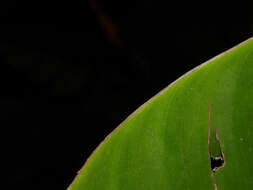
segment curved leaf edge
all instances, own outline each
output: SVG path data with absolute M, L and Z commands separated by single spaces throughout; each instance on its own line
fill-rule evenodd
M 92 157 L 97 151 L 105 142 L 108 139 L 116 132 L 129 120 L 133 117 L 139 112 L 143 109 L 146 108 L 144 107 L 153 101 L 153 100 L 161 95 L 174 85 L 179 81 L 184 78 L 191 74 L 191 73 L 195 72 L 203 67 L 208 64 L 217 59 L 221 57 L 244 45 L 253 40 L 253 37 L 251 37 L 246 40 L 225 51 L 210 59 L 206 61 L 198 66 L 187 72 L 163 89 L 140 106 L 131 114 L 124 120 L 108 135 L 105 138 L 96 148 L 91 154 L 85 162 L 84 164 L 78 172 L 74 179 L 67 189 L 67 190 L 71 190 L 71 187 L 73 183 L 77 180 L 80 174 L 84 169 L 87 164 Z

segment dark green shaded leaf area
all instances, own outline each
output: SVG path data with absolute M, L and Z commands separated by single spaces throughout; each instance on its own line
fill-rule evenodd
M 236 189 L 246 190 L 253 189 L 253 101 L 253 38 L 197 67 L 170 85 L 138 109 L 131 115 L 114 131 L 102 142 L 87 161 L 68 190 L 178 190 L 215 189 L 214 183 L 218 184 L 217 189 L 227 190 Z M 214 131 L 218 127 L 221 148 L 224 154 L 225 166 L 213 174 L 210 165 L 210 159 L 208 141 L 208 126 L 209 104 L 210 106 L 210 124 L 212 140 L 211 145 L 216 140 Z M 216 152 L 217 150 L 210 150 Z

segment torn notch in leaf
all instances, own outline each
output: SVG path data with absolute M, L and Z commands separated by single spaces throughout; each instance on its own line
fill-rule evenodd
M 224 159 L 221 157 L 216 157 L 210 156 L 211 164 L 211 168 L 213 172 L 215 172 L 224 166 Z

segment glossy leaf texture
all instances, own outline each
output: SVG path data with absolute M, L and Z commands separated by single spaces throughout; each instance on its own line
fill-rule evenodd
M 253 189 L 253 70 L 253 39 L 250 39 L 219 55 L 187 73 L 152 98 L 138 109 L 113 131 L 98 147 L 86 162 L 68 190 L 179 190 L 214 189 L 223 190 L 242 189 L 246 190 Z M 224 155 L 225 166 L 214 173 L 211 169 L 208 140 L 209 117 L 210 115 L 211 145 L 215 138 L 214 131 L 218 129 L 221 149 Z

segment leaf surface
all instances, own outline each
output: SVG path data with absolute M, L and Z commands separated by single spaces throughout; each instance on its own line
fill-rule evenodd
M 239 189 L 246 190 L 253 189 L 253 100 L 253 39 L 250 39 L 206 62 L 184 75 L 152 98 L 138 109 L 113 131 L 98 147 L 87 161 L 68 190 L 173 190 L 220 189 L 224 190 Z M 218 155 L 221 147 L 225 162 L 224 167 L 214 173 L 211 169 L 210 153 Z M 216 130 L 218 128 L 219 147 L 215 136 Z M 208 139 L 210 139 L 210 149 Z

